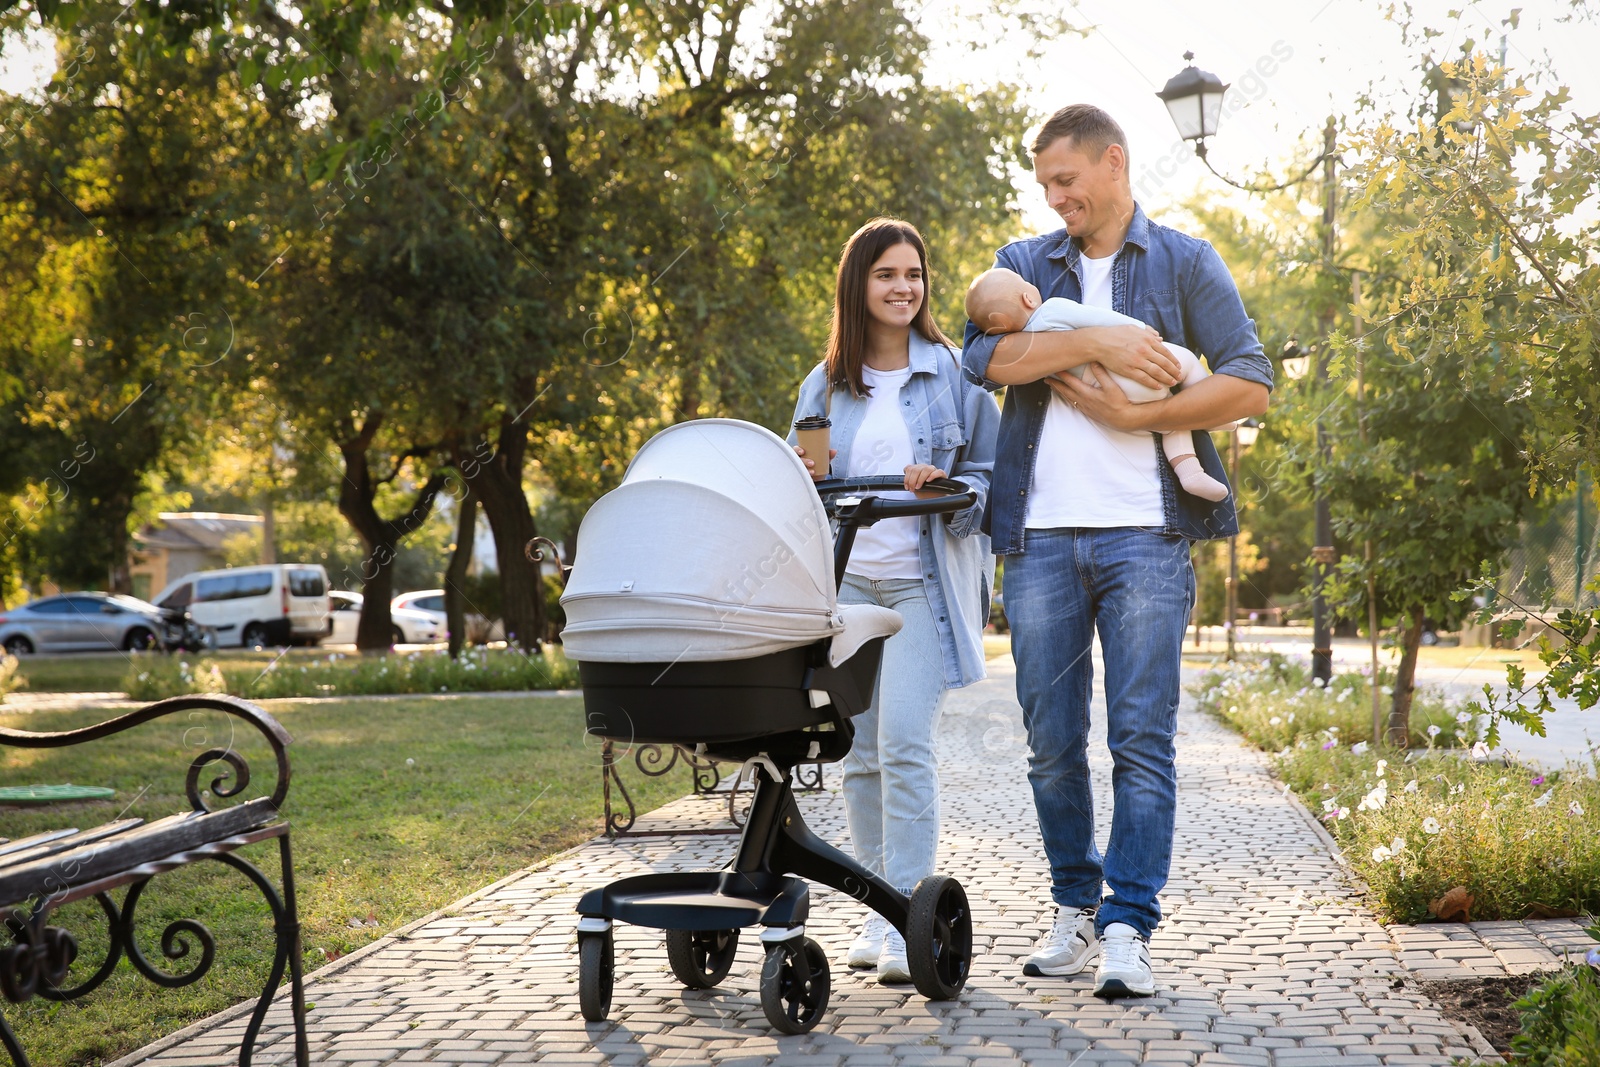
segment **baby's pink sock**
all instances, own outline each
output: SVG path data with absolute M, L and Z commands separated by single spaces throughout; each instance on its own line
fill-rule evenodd
M 1227 498 L 1229 494 L 1228 486 L 1206 474 L 1195 455 L 1191 454 L 1170 459 L 1171 466 L 1185 491 L 1206 500 L 1219 502 Z

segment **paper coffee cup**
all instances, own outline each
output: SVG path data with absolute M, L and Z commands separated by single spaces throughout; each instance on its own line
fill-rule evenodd
M 799 445 L 805 452 L 805 457 L 814 463 L 814 474 L 819 477 L 826 477 L 829 473 L 829 443 L 831 420 L 825 416 L 810 416 L 796 421 L 794 425 Z

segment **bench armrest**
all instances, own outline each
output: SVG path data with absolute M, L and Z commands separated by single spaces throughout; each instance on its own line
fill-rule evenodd
M 62 748 L 107 737 L 171 714 L 196 710 L 220 711 L 241 719 L 254 726 L 272 748 L 277 764 L 276 787 L 268 802 L 279 810 L 290 786 L 290 770 L 286 750 L 293 738 L 274 717 L 253 703 L 230 696 L 181 696 L 163 700 L 110 720 L 76 730 L 53 732 L 32 732 L 0 727 L 0 745 L 24 748 Z M 186 781 L 186 794 L 195 812 L 211 811 L 202 799 L 198 781 L 205 767 L 218 761 L 230 764 L 238 780 L 229 788 L 226 773 L 212 780 L 208 787 L 215 796 L 223 798 L 236 796 L 248 786 L 251 775 L 246 761 L 230 747 L 210 749 L 197 756 L 190 764 Z

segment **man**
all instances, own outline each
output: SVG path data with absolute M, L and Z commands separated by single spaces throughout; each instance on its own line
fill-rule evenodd
M 1005 562 L 1004 590 L 1031 753 L 1029 774 L 1051 874 L 1057 917 L 1023 968 L 1031 976 L 1077 974 L 1099 955 L 1095 993 L 1107 997 L 1154 993 L 1147 942 L 1161 915 L 1157 898 L 1169 874 L 1176 804 L 1175 740 L 1181 646 L 1195 594 L 1189 544 L 1238 531 L 1232 496 L 1215 504 L 1184 493 L 1158 452 L 1158 431 L 1207 429 L 1266 411 L 1273 371 L 1226 267 L 1210 244 L 1149 221 L 1131 195 L 1126 137 L 1108 113 L 1085 104 L 1056 111 L 1032 143 L 1035 176 L 1066 228 L 1003 247 L 994 265 L 1015 270 L 1049 297 L 1064 297 L 1131 315 L 1149 325 L 987 336 L 969 321 L 962 360 L 969 376 L 991 388 L 1007 386 L 986 527 Z M 1108 744 L 1113 760 L 1113 820 L 1105 856 L 1096 847 L 1086 744 L 1092 678 L 1091 644 L 1097 628 L 1103 648 Z M 1163 400 L 1132 405 L 1106 369 L 1156 388 L 1176 384 L 1178 368 L 1161 339 L 1186 346 L 1207 359 L 1212 376 Z M 1224 469 L 1208 434 L 1196 433 L 1199 460 L 1210 476 L 1225 481 Z M 1087 363 L 1086 380 L 1046 377 Z

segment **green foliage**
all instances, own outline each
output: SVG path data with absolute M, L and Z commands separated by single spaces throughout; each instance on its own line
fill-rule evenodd
M 253 658 L 235 665 L 229 657 L 201 657 L 193 661 L 183 656 L 142 659 L 128 668 L 121 685 L 133 700 L 151 700 L 189 693 L 228 693 L 253 699 L 288 697 L 558 689 L 577 687 L 577 670 L 556 647 L 548 646 L 540 652 L 526 653 L 516 649 L 494 650 L 480 648 L 465 651 L 457 660 L 437 651 L 372 656 L 331 653 L 325 656 L 296 656 L 269 661 L 264 668 Z
M 1417 576 L 1414 597 L 1446 608 L 1438 594 L 1451 577 L 1464 589 L 1483 562 L 1497 566 L 1496 540 L 1514 533 L 1516 481 L 1528 489 L 1570 483 L 1577 468 L 1600 465 L 1600 377 L 1593 372 L 1600 345 L 1600 264 L 1594 260 L 1590 227 L 1572 224 L 1580 206 L 1600 195 L 1600 172 L 1595 153 L 1600 117 L 1573 109 L 1568 91 L 1544 70 L 1512 71 L 1494 63 L 1468 40 L 1460 60 L 1441 64 L 1438 115 L 1401 118 L 1373 114 L 1353 138 L 1355 210 L 1375 212 L 1388 223 L 1384 256 L 1369 264 L 1377 283 L 1367 309 L 1378 336 L 1367 347 L 1388 376 L 1409 376 L 1414 403 L 1386 406 L 1418 428 L 1389 458 L 1379 457 L 1369 470 L 1343 472 L 1351 480 L 1367 475 L 1374 521 L 1347 517 L 1345 531 L 1385 526 L 1412 510 L 1463 529 L 1458 546 L 1413 523 L 1392 553 L 1402 578 Z M 1551 681 L 1533 681 L 1539 702 L 1489 699 L 1491 736 L 1503 716 L 1539 733 L 1545 693 L 1570 682 L 1577 693 L 1600 688 L 1578 680 L 1595 670 L 1581 638 L 1553 650 Z M 1454 463 L 1411 483 L 1422 434 L 1438 435 Z M 1427 508 L 1382 507 L 1395 491 L 1417 497 Z M 1348 373 L 1362 349 L 1346 346 L 1338 363 Z M 1442 406 L 1432 413 L 1419 405 L 1429 392 Z M 1490 613 L 1518 606 L 1490 602 Z M 1523 689 L 1527 679 L 1512 677 L 1513 689 Z M 1459 599 L 1448 616 L 1462 615 Z M 1581 618 L 1565 624 L 1582 630 Z
M 1208 672 L 1195 687 L 1201 708 L 1240 730 L 1250 742 L 1275 753 L 1275 770 L 1321 819 L 1343 848 L 1350 863 L 1372 892 L 1373 905 L 1388 922 L 1419 922 L 1428 918 L 1430 904 L 1458 886 L 1472 894 L 1472 919 L 1507 919 L 1600 909 L 1600 837 L 1594 833 L 1594 813 L 1600 812 L 1600 783 L 1587 773 L 1549 773 L 1477 759 L 1439 745 L 1471 745 L 1478 733 L 1474 714 L 1431 695 L 1420 698 L 1413 719 L 1412 748 L 1403 755 L 1371 747 L 1371 714 L 1366 679 L 1354 674 L 1336 675 L 1326 692 L 1309 686 L 1304 665 L 1273 656 L 1230 672 Z
M 73 60 L 43 102 L 10 100 L 5 134 L 20 128 L 35 160 L 0 211 L 19 308 L 0 309 L 35 333 L 16 344 L 56 364 L 69 402 L 72 382 L 88 382 L 109 417 L 149 382 L 158 342 L 146 319 L 198 346 L 194 313 L 228 312 L 230 354 L 183 378 L 168 373 L 133 411 L 149 411 L 153 437 L 122 441 L 108 485 L 131 487 L 132 504 L 83 495 L 84 512 L 125 528 L 150 484 L 204 496 L 196 482 L 222 480 L 242 511 L 271 503 L 280 515 L 347 482 L 415 489 L 449 466 L 474 487 L 502 548 L 503 611 L 515 624 L 540 595 L 516 565 L 534 524 L 525 477 L 558 535 L 570 536 L 588 503 L 615 484 L 628 458 L 652 432 L 678 419 L 722 414 L 780 426 L 798 380 L 822 349 L 835 256 L 845 237 L 871 215 L 896 211 L 921 225 L 936 250 L 933 298 L 941 322 L 954 330 L 965 278 L 987 262 L 1012 222 L 1008 171 L 1030 117 L 1010 93 L 936 89 L 923 82 L 924 41 L 910 18 L 890 1 L 788 0 L 762 9 L 737 1 L 686 5 L 298 4 L 292 23 L 274 5 L 88 12 L 73 5 L 0 13 L 0 31 L 34 16 L 59 34 L 63 55 L 92 44 L 95 64 Z M 85 219 L 52 219 L 76 258 L 51 260 L 53 233 L 33 224 L 46 176 L 82 207 L 116 197 L 161 210 L 107 216 L 113 223 L 161 219 L 129 254 L 162 291 L 153 297 Z M 74 581 L 94 585 L 120 553 L 110 537 L 46 522 L 25 544 L 0 546 L 0 583 L 78 567 Z M 365 541 L 361 576 L 414 541 L 427 513 L 404 494 L 372 510 L 344 500 Z M 95 296 L 99 334 L 74 331 L 146 362 L 101 381 L 60 360 L 85 293 Z M 79 441 L 70 435 L 0 473 L 0 492 L 47 502 L 45 476 Z M 141 117 L 181 155 L 158 174 L 122 165 L 133 137 L 102 97 Z M 37 438 L 61 428 L 21 399 L 8 359 L 0 390 Z M 325 478 L 330 444 L 358 444 L 345 469 Z M 207 464 L 233 462 L 231 479 L 210 479 Z M 66 514 L 56 501 L 18 514 Z M 146 258 L 171 260 L 159 279 Z M 157 396 L 191 405 L 158 409 Z M 15 427 L 0 419 L 0 447 Z
M 1521 1013 L 1521 1032 L 1512 1038 L 1511 1063 L 1531 1067 L 1582 1067 L 1600 1062 L 1600 974 L 1595 966 L 1584 964 L 1569 967 L 1542 982 L 1515 1004 Z
M 11 563 L 35 582 L 45 576 L 64 586 L 127 587 L 127 552 L 134 511 L 169 457 L 183 452 L 212 413 L 220 390 L 216 363 L 235 341 L 227 306 L 237 306 L 226 271 L 215 269 L 239 236 L 224 220 L 232 196 L 259 173 L 263 161 L 252 153 L 243 103 L 216 61 L 192 54 L 162 56 L 140 67 L 108 9 L 100 9 L 60 44 L 60 69 L 41 99 L 0 96 L 0 132 L 7 148 L 0 166 L 0 333 L 0 363 L 29 383 L 27 392 L 0 389 L 0 440 L 9 458 L 0 493 L 16 496 L 3 522 L 16 543 Z M 0 15 L 0 29 L 9 32 L 18 15 Z
M 1485 684 L 1482 708 L 1490 714 L 1492 722 L 1502 718 L 1523 724 L 1532 732 L 1543 737 L 1543 716 L 1554 710 L 1553 698 L 1573 699 L 1581 710 L 1592 709 L 1600 700 L 1600 609 L 1577 610 L 1567 608 L 1557 613 L 1552 625 L 1534 640 L 1544 671 L 1531 677 L 1520 664 L 1507 666 L 1507 687 L 1501 689 Z M 1525 626 L 1522 618 L 1497 619 L 1492 605 L 1497 577 L 1486 567 L 1477 586 L 1486 606 L 1478 615 L 1479 621 L 1496 624 L 1500 637 L 1509 642 L 1516 640 Z M 1588 592 L 1600 592 L 1600 577 L 1585 586 Z

